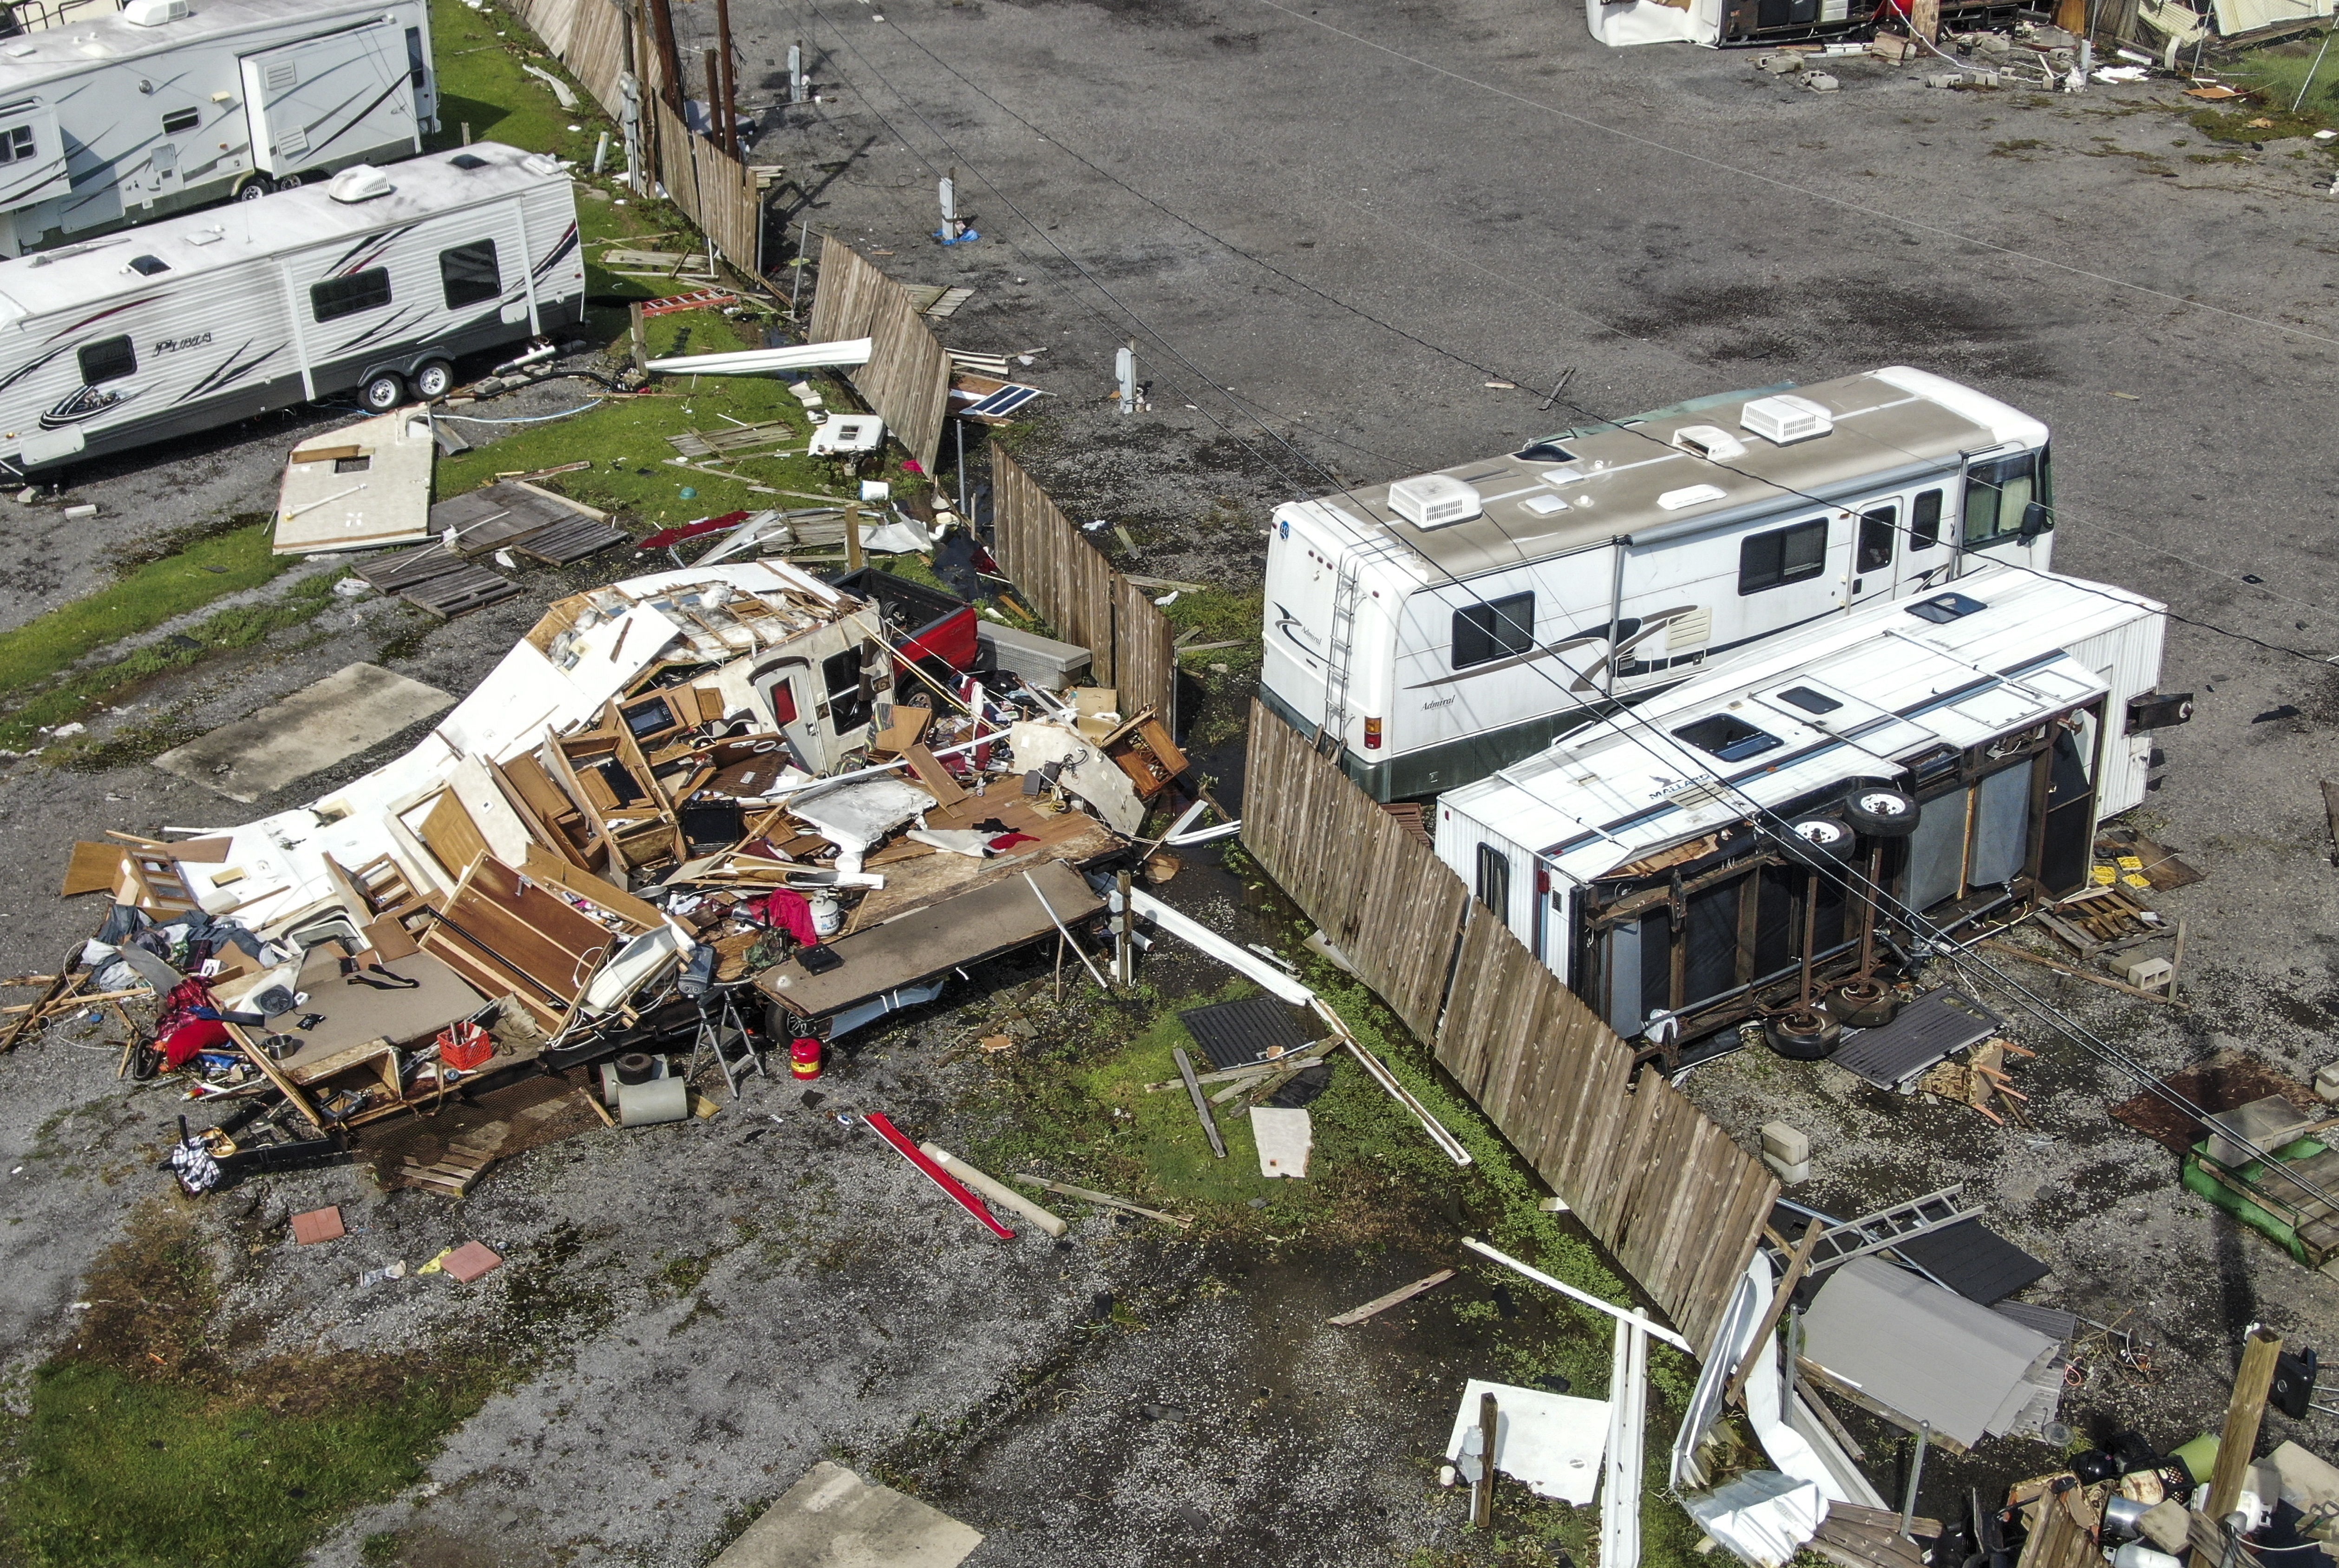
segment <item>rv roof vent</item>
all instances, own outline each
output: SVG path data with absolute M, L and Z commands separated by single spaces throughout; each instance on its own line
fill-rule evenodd
M 1480 515 L 1483 508 L 1478 491 L 1467 483 L 1445 474 L 1426 474 L 1395 481 L 1388 488 L 1388 506 L 1402 518 L 1421 528 L 1433 528 L 1463 521 Z
M 1532 442 L 1512 455 L 1519 460 L 1539 463 L 1564 463 L 1574 460 L 1574 455 L 1562 446 L 1556 438 Z
M 156 27 L 184 19 L 191 14 L 187 0 L 129 0 L 121 9 L 123 20 L 133 25 L 143 27 Z
M 1787 394 L 1754 399 L 1742 408 L 1741 427 L 1781 446 L 1831 432 L 1833 417 L 1826 408 L 1811 399 Z
M 488 161 L 469 153 L 459 153 L 449 161 L 452 166 L 467 171 L 488 167 Z
M 150 254 L 143 254 L 131 258 L 124 270 L 134 271 L 144 276 L 152 276 L 170 270 L 169 265 L 159 258 Z
M 1657 503 L 1661 509 L 1671 511 L 1724 498 L 1728 492 L 1720 486 L 1702 483 L 1661 493 Z
M 358 203 L 390 193 L 395 188 L 386 172 L 366 164 L 356 164 L 333 176 L 327 192 L 333 200 L 345 203 Z
M 1693 454 L 1718 461 L 1729 461 L 1742 456 L 1745 449 L 1743 443 L 1720 428 L 1708 424 L 1684 426 L 1675 430 L 1673 439 L 1675 446 Z

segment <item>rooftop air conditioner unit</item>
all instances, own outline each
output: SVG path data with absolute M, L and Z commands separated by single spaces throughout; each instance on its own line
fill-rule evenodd
M 344 170 L 333 177 L 328 187 L 328 194 L 336 202 L 353 204 L 390 194 L 395 188 L 387 173 L 377 168 L 365 164 L 357 164 Z
M 130 25 L 143 27 L 156 27 L 184 19 L 191 14 L 187 0 L 131 0 L 121 8 L 122 18 Z
M 1780 446 L 1831 433 L 1833 427 L 1832 415 L 1825 407 L 1811 399 L 1792 395 L 1778 395 L 1752 399 L 1742 408 L 1741 426 Z
M 1480 494 L 1473 486 L 1446 474 L 1427 474 L 1395 481 L 1388 487 L 1388 503 L 1392 510 L 1418 528 L 1428 529 L 1464 521 L 1480 515 L 1483 509 Z
M 1681 427 L 1673 434 L 1673 444 L 1683 450 L 1716 461 L 1726 462 L 1742 456 L 1745 449 L 1742 441 L 1718 427 L 1706 424 Z

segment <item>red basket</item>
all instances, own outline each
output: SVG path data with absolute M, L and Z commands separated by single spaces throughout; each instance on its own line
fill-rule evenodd
M 471 1071 L 480 1067 L 492 1056 L 495 1047 L 491 1036 L 477 1023 L 466 1021 L 439 1034 L 437 1041 L 440 1060 L 446 1067 L 459 1071 Z

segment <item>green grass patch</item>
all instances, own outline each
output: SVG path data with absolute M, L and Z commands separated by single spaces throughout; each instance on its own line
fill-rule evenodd
M 77 720 L 156 676 L 191 667 L 213 654 L 250 646 L 275 632 L 308 623 L 333 602 L 332 585 L 339 574 L 325 572 L 303 579 L 278 599 L 222 610 L 174 636 L 135 650 L 128 656 L 29 691 L 12 687 L 0 701 L 0 746 L 24 750 L 37 742 L 39 729 Z M 143 727 L 102 741 L 79 739 L 52 748 L 52 760 L 84 768 L 104 768 L 143 759 L 191 737 L 192 733 L 165 724 Z
M 499 473 L 527 472 L 592 457 L 592 468 L 558 475 L 543 483 L 579 500 L 657 527 L 737 510 L 818 505 L 805 496 L 844 498 L 841 469 L 833 460 L 802 456 L 811 424 L 801 405 L 775 377 L 664 377 L 654 395 L 612 397 L 583 415 L 513 428 L 458 425 L 469 435 L 495 429 L 501 437 L 491 444 L 439 461 L 436 478 L 440 497 L 459 494 L 489 483 Z M 646 323 L 645 335 L 652 356 L 731 351 L 763 345 L 760 326 L 702 310 L 656 317 Z M 677 454 L 667 438 L 686 431 L 714 433 L 777 420 L 788 424 L 790 438 L 767 450 L 792 456 L 747 455 L 703 460 L 734 478 L 670 463 Z M 498 405 L 489 402 L 454 411 L 494 419 Z
M 2188 116 L 2191 123 L 2221 140 L 2268 141 L 2311 133 L 2317 129 L 2339 126 L 2339 46 L 2322 57 L 2319 71 L 2314 65 L 2324 37 L 2314 35 L 2243 53 L 2224 73 L 2232 83 L 2263 94 L 2263 105 L 2239 104 L 2230 110 L 2207 109 Z M 2246 123 L 2262 118 L 2274 120 L 2274 125 L 2251 129 Z M 2310 70 L 2314 71 L 2313 85 L 2307 85 Z

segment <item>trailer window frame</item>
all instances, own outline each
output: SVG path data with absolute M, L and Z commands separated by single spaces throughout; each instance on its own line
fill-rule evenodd
M 1864 510 L 1860 516 L 1860 526 L 1856 538 L 1854 572 L 1860 575 L 1890 569 L 1892 564 L 1899 521 L 1898 503 L 1888 503 Z
M 134 344 L 128 335 L 119 335 L 83 346 L 77 352 L 76 359 L 84 384 L 93 387 L 134 375 L 138 369 Z
M 1913 498 L 1908 547 L 1910 553 L 1937 547 L 1941 542 L 1941 528 L 1945 492 L 1938 487 L 1920 493 Z
M 25 124 L 0 129 L 0 166 L 29 160 L 37 155 L 38 140 L 34 125 Z
M 392 304 L 393 291 L 387 266 L 378 266 L 357 272 L 318 280 L 310 288 L 312 319 L 320 324 Z
M 1482 843 L 1476 846 L 1475 892 L 1476 901 L 1507 929 L 1510 923 L 1511 861 L 1507 853 L 1493 844 Z
M 1521 656 L 1535 648 L 1535 595 L 1533 589 L 1460 607 L 1452 612 L 1450 661 L 1453 668 L 1457 671 Z
M 452 311 L 500 299 L 503 292 L 499 258 L 494 240 L 489 237 L 440 251 L 438 260 L 446 309 Z M 483 273 L 478 268 L 482 259 L 486 266 Z
M 1829 518 L 1823 516 L 1746 536 L 1742 541 L 1737 592 L 1742 597 L 1819 577 L 1825 569 L 1830 537 Z M 1817 538 L 1815 552 L 1808 541 Z
M 2024 521 L 2032 501 L 2043 507 L 2043 522 L 2038 532 L 2052 531 L 2054 519 L 2048 451 L 2043 448 L 1969 464 L 1965 477 L 1962 509 L 1962 537 L 1966 548 L 1987 548 L 2024 536 Z

